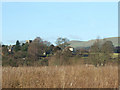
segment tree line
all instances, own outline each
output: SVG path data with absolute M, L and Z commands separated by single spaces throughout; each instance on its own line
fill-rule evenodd
M 6 45 L 2 45 L 2 65 L 5 66 L 11 66 L 15 67 L 22 66 L 41 66 L 58 65 L 69 65 L 81 63 L 84 64 L 88 63 L 89 64 L 93 64 L 96 66 L 104 66 L 107 62 L 112 61 L 117 61 L 117 58 L 112 58 L 113 53 L 115 52 L 119 52 L 119 47 L 114 47 L 112 42 L 110 41 L 105 41 L 101 46 L 99 39 L 97 39 L 95 43 L 90 47 L 86 49 L 78 49 L 74 51 L 72 51 L 68 48 L 71 48 L 69 42 L 68 44 L 69 39 L 65 38 L 58 38 L 56 41 L 56 46 L 47 41 L 45 41 L 39 37 L 37 37 L 32 41 L 27 42 L 23 43 L 20 43 L 19 40 L 17 40 L 15 45 L 10 46 Z

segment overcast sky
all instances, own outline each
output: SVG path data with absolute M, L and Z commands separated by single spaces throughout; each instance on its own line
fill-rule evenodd
M 18 40 L 22 41 L 26 40 L 33 39 L 36 37 L 40 37 L 51 42 L 52 43 L 54 43 L 57 38 L 60 37 L 65 37 L 71 40 L 78 40 L 82 41 L 86 40 L 95 39 L 99 36 L 100 38 L 113 37 L 117 37 L 118 35 L 118 3 L 116 2 L 44 2 L 34 2 L 27 2 L 19 3 L 7 2 L 2 4 L 2 30 L 3 28 L 2 35 L 2 40 L 3 44 L 13 44 Z

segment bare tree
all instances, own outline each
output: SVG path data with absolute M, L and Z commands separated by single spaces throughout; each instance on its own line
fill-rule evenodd
M 112 42 L 111 41 L 107 41 L 102 45 L 101 50 L 101 60 L 104 65 L 105 63 L 105 62 L 110 60 L 111 56 L 114 51 L 114 47 Z
M 43 56 L 43 54 L 46 50 L 47 49 L 47 45 L 43 43 L 45 42 L 39 37 L 38 37 L 34 39 L 32 43 L 31 42 L 28 48 L 28 57 L 29 55 L 30 59 L 37 60 L 42 56 Z
M 58 46 L 62 49 L 63 49 L 69 45 L 68 43 L 69 39 L 65 38 L 63 38 L 59 37 L 56 41 L 56 45 Z
M 90 52 L 90 57 L 89 57 L 92 63 L 96 66 L 100 63 L 100 42 L 98 38 L 92 46 L 91 45 Z

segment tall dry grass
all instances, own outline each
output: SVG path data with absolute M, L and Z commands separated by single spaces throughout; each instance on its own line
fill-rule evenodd
M 79 66 L 60 66 L 36 67 L 4 67 L 2 68 L 3 72 L 2 77 L 3 78 L 2 83 L 2 87 L 5 88 L 117 88 L 118 86 L 118 67 L 116 66 L 111 66 L 99 67 L 97 68 L 93 66 L 88 66 L 83 65 Z

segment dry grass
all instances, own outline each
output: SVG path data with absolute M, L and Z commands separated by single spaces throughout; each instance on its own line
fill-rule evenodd
M 95 68 L 94 66 L 87 66 L 83 65 L 79 66 L 63 66 L 55 67 L 57 66 L 39 67 L 2 67 L 3 73 L 2 79 L 3 77 L 2 86 L 4 88 L 40 88 L 117 88 L 118 86 L 118 67 L 116 66 L 108 66 Z

